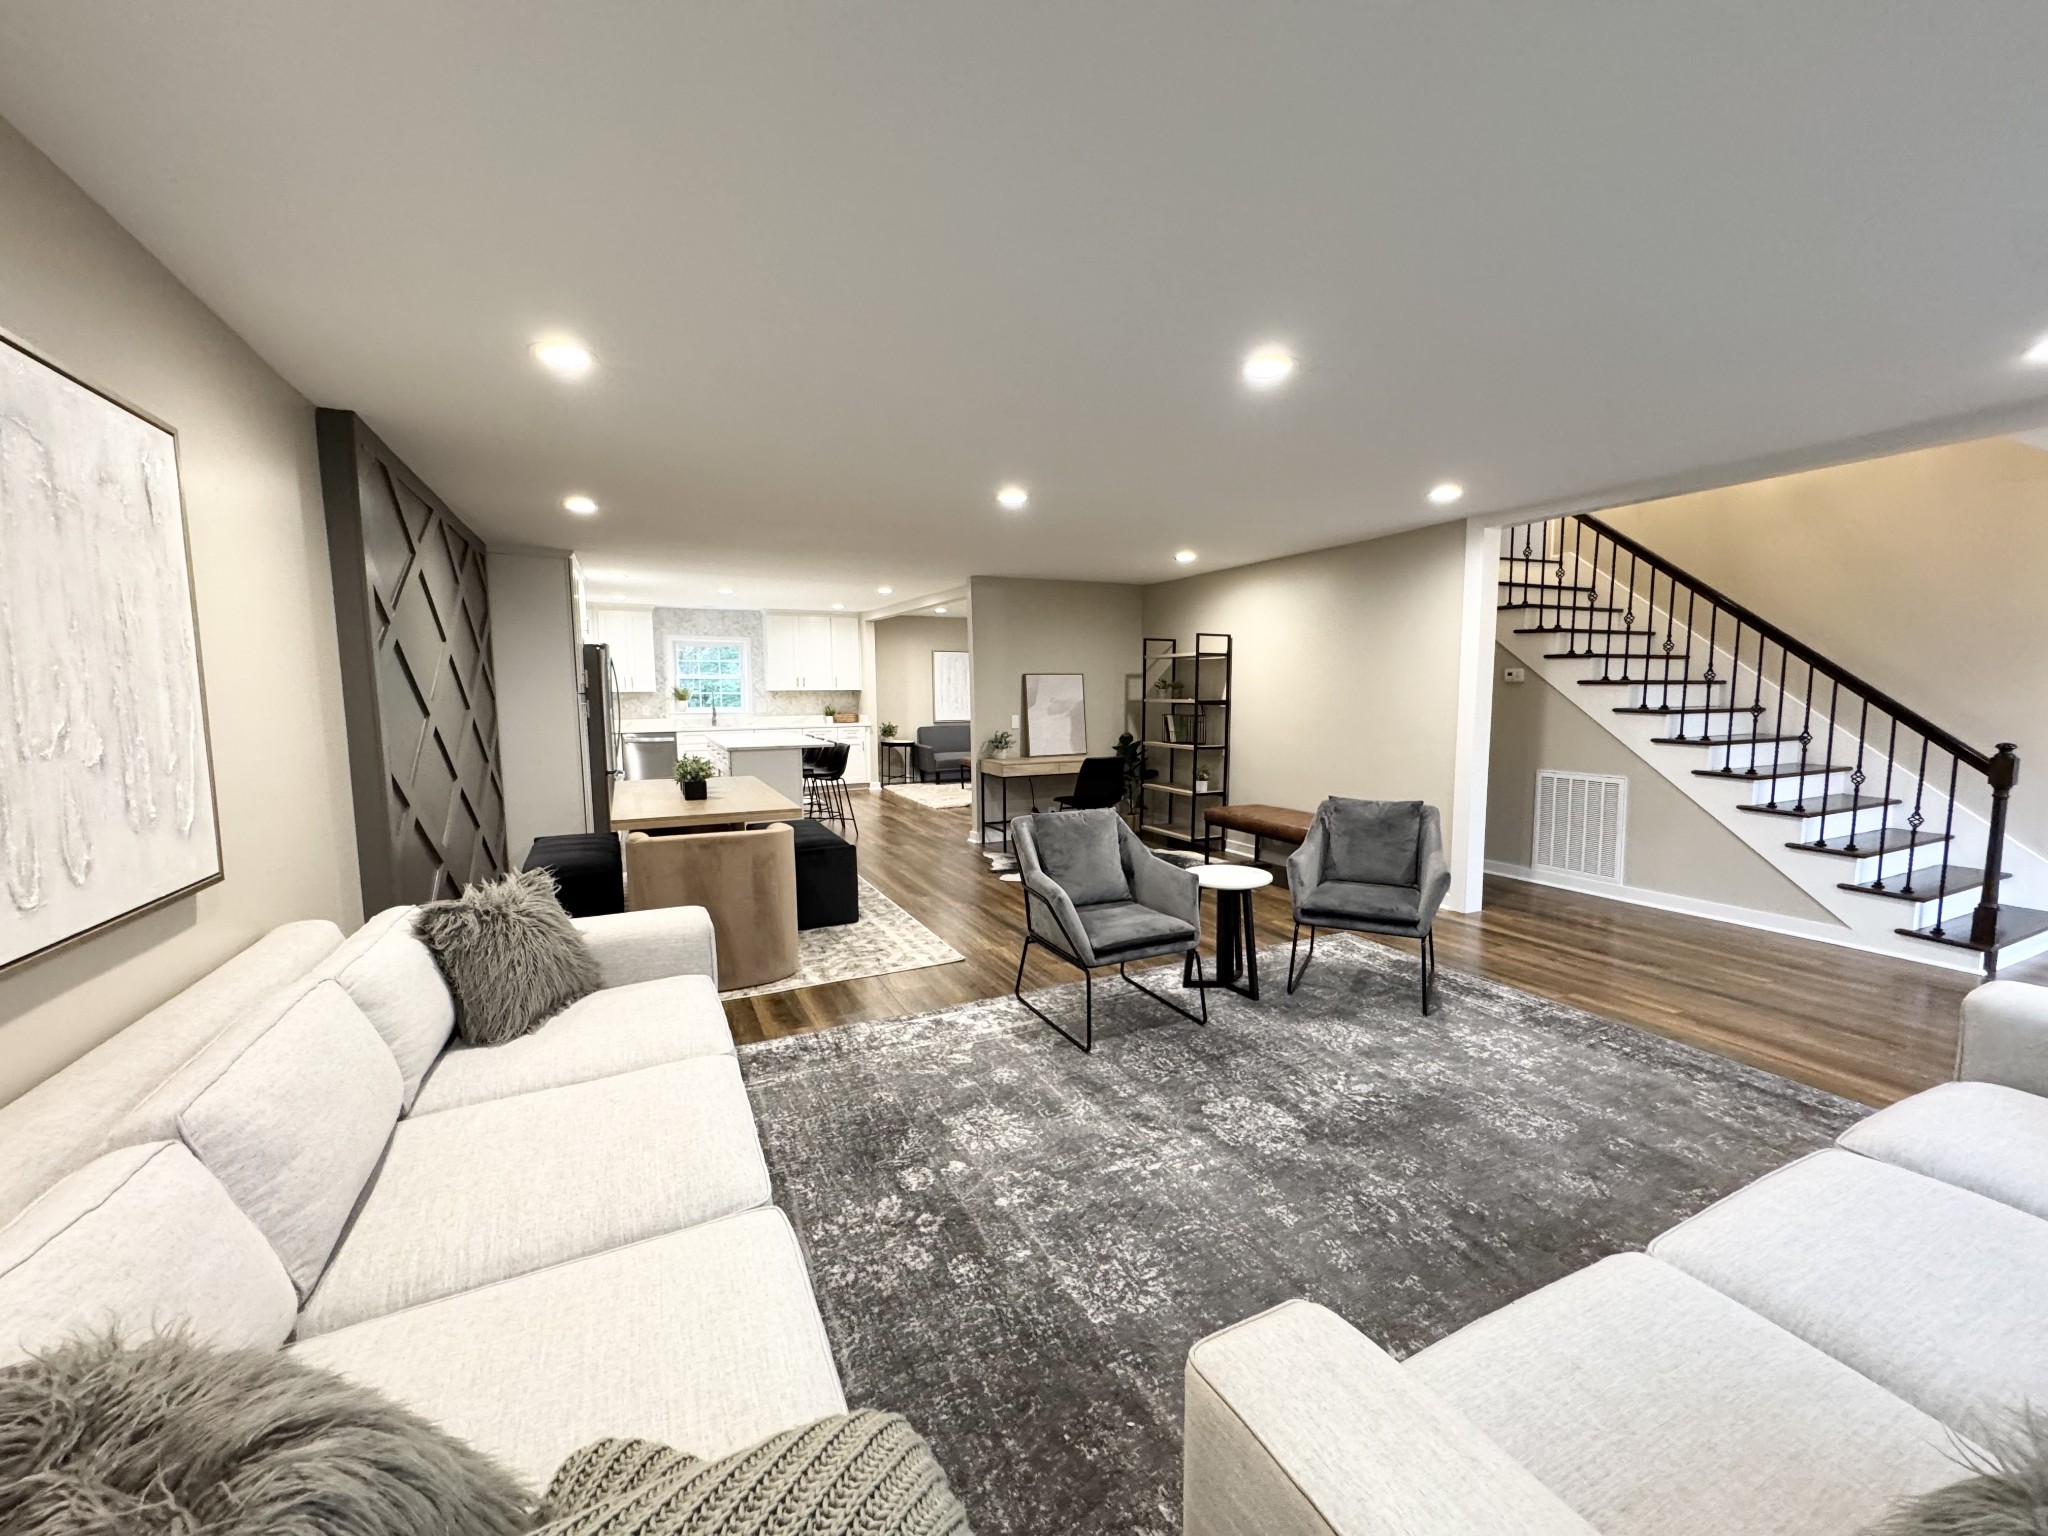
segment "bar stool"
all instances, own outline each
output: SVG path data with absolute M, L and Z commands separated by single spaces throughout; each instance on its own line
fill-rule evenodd
M 848 841 L 857 841 L 858 829 L 844 775 L 850 754 L 850 744 L 836 741 L 819 748 L 815 770 L 808 764 L 805 769 L 806 807 L 813 819 L 843 828 Z

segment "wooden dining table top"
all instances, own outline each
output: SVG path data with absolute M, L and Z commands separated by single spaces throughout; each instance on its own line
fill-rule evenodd
M 705 800 L 686 800 L 679 784 L 671 778 L 621 780 L 612 788 L 610 820 L 614 829 L 622 831 L 685 827 L 728 827 L 754 822 L 801 820 L 805 814 L 804 808 L 755 776 L 729 775 L 710 778 Z

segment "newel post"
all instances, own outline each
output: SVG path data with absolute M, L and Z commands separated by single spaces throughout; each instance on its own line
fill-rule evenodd
M 1984 951 L 1986 978 L 1996 976 L 2000 886 L 2002 879 L 2002 859 L 2009 797 L 2018 777 L 2019 762 L 2015 743 L 2000 743 L 1986 773 L 1992 796 L 1984 869 L 1984 886 L 1972 918 L 1972 944 Z

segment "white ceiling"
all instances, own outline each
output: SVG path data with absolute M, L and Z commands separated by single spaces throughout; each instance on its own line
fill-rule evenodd
M 494 541 L 579 547 L 588 565 L 751 604 L 870 607 L 988 573 L 1147 580 L 1182 574 L 1171 552 L 1192 544 L 1206 569 L 1432 520 L 1423 491 L 1445 477 L 1471 488 L 1458 513 L 1505 509 L 1747 462 L 2048 395 L 2048 375 L 2015 359 L 2047 326 L 2048 7 L 2037 0 L 1758 0 L 1748 3 L 1039 0 L 558 4 L 558 0 L 227 0 L 143 7 L 128 0 L 10 0 L 0 11 L 0 108 L 315 402 L 355 408 Z M 1244 349 L 1273 338 L 1299 348 L 1301 375 L 1276 397 L 1248 395 L 1234 375 Z M 586 339 L 600 368 L 580 386 L 544 377 L 525 348 L 554 330 Z M 1013 477 L 1032 487 L 1028 513 L 997 512 L 993 488 Z M 558 508 L 573 489 L 604 504 L 588 524 Z

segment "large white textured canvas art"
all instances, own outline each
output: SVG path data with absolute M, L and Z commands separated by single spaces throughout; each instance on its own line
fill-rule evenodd
M 1024 674 L 1025 713 L 1025 752 L 1032 757 L 1085 754 L 1087 741 L 1083 674 Z
M 0 339 L 0 688 L 0 879 L 0 966 L 11 964 L 220 879 L 220 852 L 174 434 Z

